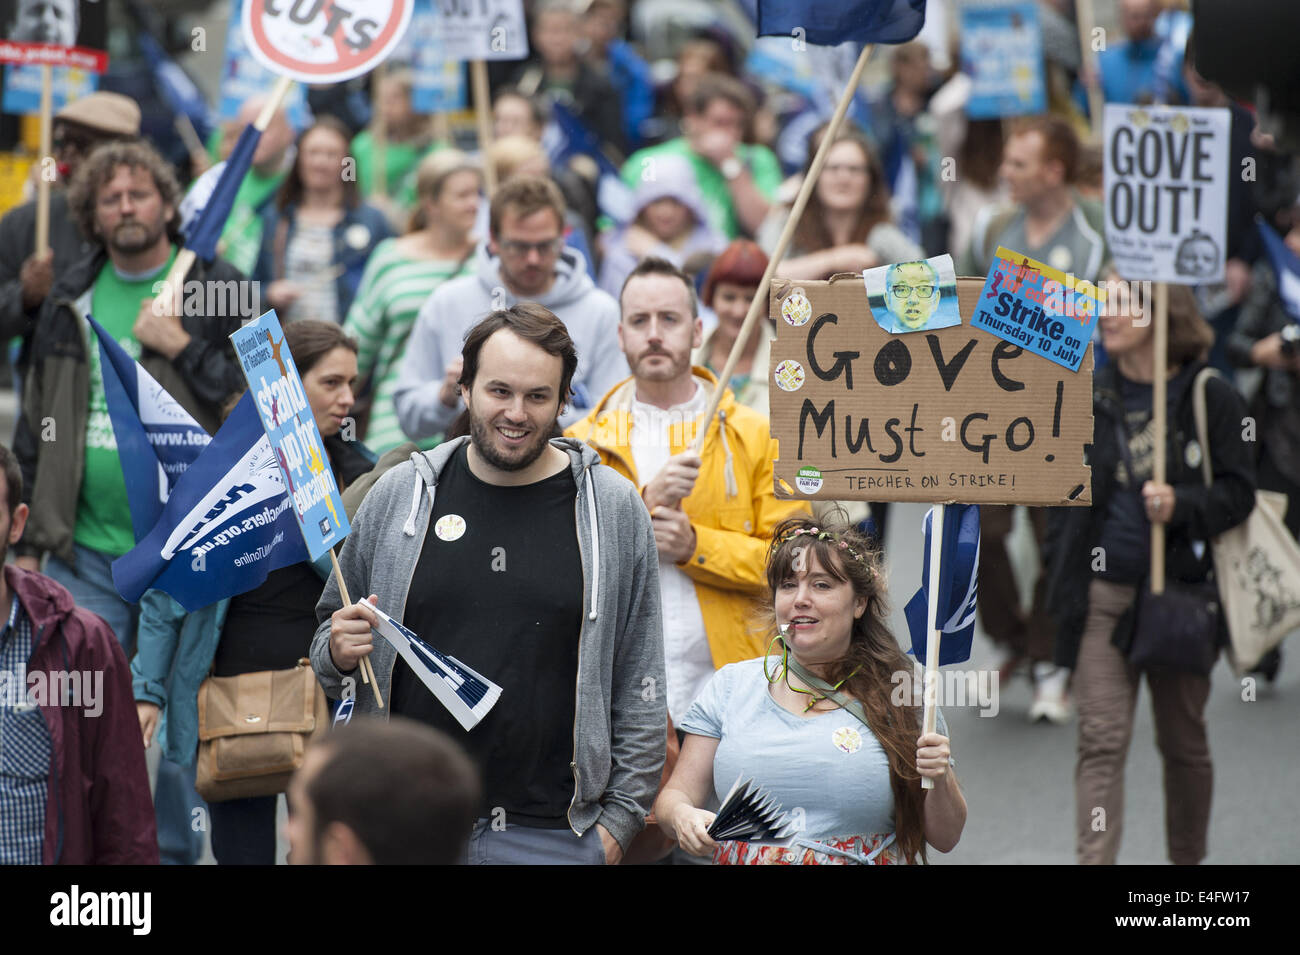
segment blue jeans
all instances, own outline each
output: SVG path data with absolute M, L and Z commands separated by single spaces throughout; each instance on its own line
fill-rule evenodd
M 75 544 L 75 569 L 53 555 L 49 557 L 45 570 L 47 576 L 64 586 L 71 594 L 77 606 L 94 612 L 107 622 L 122 646 L 128 661 L 134 656 L 139 610 L 138 605 L 128 603 L 118 594 L 112 579 L 111 566 L 116 557 Z
M 161 863 L 167 865 L 197 865 L 202 855 L 204 841 L 203 830 L 210 827 L 210 811 L 195 789 L 195 765 L 182 766 L 162 756 L 158 765 L 154 799 L 158 841 Z M 204 810 L 198 817 L 205 825 L 195 826 L 195 809 Z

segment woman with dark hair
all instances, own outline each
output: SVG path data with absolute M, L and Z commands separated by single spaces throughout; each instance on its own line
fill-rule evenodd
M 1247 519 L 1254 505 L 1255 477 L 1252 452 L 1241 433 L 1246 407 L 1231 384 L 1214 375 L 1206 383 L 1208 449 L 1198 442 L 1193 407 L 1194 385 L 1214 336 L 1187 286 L 1168 285 L 1166 480 L 1153 480 L 1155 434 L 1153 418 L 1154 324 L 1147 316 L 1150 303 L 1111 272 L 1107 306 L 1100 319 L 1102 341 L 1112 361 L 1095 372 L 1093 440 L 1087 459 L 1092 472 L 1092 507 L 1055 509 L 1050 513 L 1045 552 L 1047 600 L 1057 621 L 1056 664 L 1074 669 L 1074 692 L 1080 719 L 1076 775 L 1076 851 L 1080 864 L 1114 864 L 1123 827 L 1123 777 L 1140 676 L 1114 641 L 1121 621 L 1130 621 L 1148 581 L 1152 524 L 1165 524 L 1166 587 L 1200 584 L 1213 573 L 1211 539 Z M 1167 848 L 1173 864 L 1196 864 L 1205 857 L 1213 776 L 1204 715 L 1211 679 L 1195 671 L 1151 670 L 1147 673 L 1164 773 Z M 1202 476 L 1203 456 L 1209 454 L 1213 483 L 1207 487 Z M 1135 626 L 1168 626 L 1168 620 L 1140 620 Z M 1096 826 L 1099 810 L 1106 825 Z
M 192 779 L 198 742 L 197 691 L 209 672 L 218 677 L 290 669 L 308 654 L 316 625 L 315 608 L 331 566 L 327 555 L 318 565 L 306 561 L 273 571 L 258 587 L 190 614 L 171 597 L 159 590 L 147 591 L 141 601 L 139 651 L 132 662 L 134 693 L 146 747 L 166 712 L 166 720 L 159 734 L 165 757 L 186 768 Z M 338 487 L 342 490 L 375 467 L 374 456 L 346 433 L 356 379 L 357 345 L 336 324 L 304 320 L 285 326 L 285 341 L 296 365 Z M 219 864 L 275 864 L 277 794 L 208 804 L 213 852 Z
M 260 252 L 253 277 L 264 285 L 267 305 L 276 309 L 283 324 L 306 317 L 341 324 L 357 290 L 367 260 L 377 244 L 391 234 L 384 213 L 361 200 L 355 168 L 350 168 L 348 129 L 334 117 L 323 116 L 300 135 L 295 163 L 278 194 L 274 208 L 266 213 Z
M 836 136 L 786 254 L 776 271 L 779 277 L 807 280 L 823 280 L 838 272 L 856 272 L 896 262 L 924 259 L 924 252 L 891 222 L 889 190 L 881 163 L 863 134 L 847 127 Z M 789 210 L 781 207 L 768 216 L 758 231 L 758 242 L 770 255 L 778 240 Z M 807 177 L 824 128 L 810 136 L 808 160 L 803 173 Z
M 731 242 L 712 264 L 701 293 L 701 302 L 714 311 L 719 323 L 706 337 L 693 356 L 693 363 L 706 368 L 716 376 L 721 373 L 743 324 L 769 260 L 757 243 L 741 238 Z M 730 387 L 738 402 L 768 416 L 768 341 L 772 336 L 771 323 L 765 320 L 751 335 L 726 387 Z
M 878 555 L 863 535 L 841 524 L 828 526 L 804 516 L 785 520 L 775 531 L 765 573 L 771 597 L 770 624 L 780 653 L 723 667 L 709 682 L 679 725 L 686 735 L 675 770 L 655 804 L 656 820 L 690 854 L 712 856 L 720 864 L 895 864 L 925 861 L 925 843 L 945 853 L 957 844 L 966 819 L 966 803 L 953 774 L 945 723 L 940 713 L 937 733 L 922 734 L 919 708 L 892 702 L 901 680 L 906 691 L 915 676 L 914 664 L 903 654 L 886 623 L 885 586 Z M 792 847 L 757 846 L 741 842 L 715 843 L 706 832 L 715 815 L 701 808 L 715 792 L 720 800 L 738 778 L 751 779 L 783 806 L 803 809 L 803 826 Z M 936 787 L 928 792 L 921 789 L 921 777 L 933 778 Z

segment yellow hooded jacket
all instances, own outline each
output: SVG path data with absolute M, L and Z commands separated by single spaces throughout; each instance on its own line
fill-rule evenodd
M 766 651 L 764 633 L 755 623 L 754 612 L 768 597 L 765 574 L 766 554 L 774 527 L 791 515 L 810 513 L 806 503 L 775 499 L 772 463 L 778 452 L 765 416 L 737 403 L 731 391 L 726 389 L 701 451 L 702 466 L 693 491 L 681 504 L 696 532 L 696 551 L 679 567 L 693 580 L 715 668 L 761 655 Z M 645 482 L 637 476 L 630 438 L 636 379 L 630 377 L 614 387 L 588 416 L 567 429 L 566 435 L 587 442 L 605 462 L 644 491 Z M 699 425 L 698 419 L 668 430 L 672 455 L 689 450 Z M 717 384 L 713 374 L 696 365 L 692 373 L 710 395 Z

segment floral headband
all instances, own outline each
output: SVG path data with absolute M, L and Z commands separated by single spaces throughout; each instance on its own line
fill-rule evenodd
M 778 542 L 778 546 L 783 546 L 788 542 L 800 536 L 813 536 L 819 541 L 835 543 L 838 549 L 853 559 L 869 567 L 870 563 L 845 540 L 835 533 L 814 527 L 800 527 L 783 535 Z

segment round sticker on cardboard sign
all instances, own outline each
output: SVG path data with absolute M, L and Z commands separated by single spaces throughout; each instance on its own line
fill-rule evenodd
M 275 0 L 244 0 L 241 19 L 242 33 L 249 52 L 262 65 L 274 73 L 306 83 L 320 84 L 341 82 L 369 71 L 386 58 L 400 42 L 411 20 L 415 0 L 350 0 L 345 4 Z
M 802 288 L 797 287 L 782 301 L 780 309 L 782 316 L 787 323 L 796 327 L 806 324 L 811 319 L 811 305 Z
M 820 470 L 811 466 L 800 468 L 796 476 L 796 486 L 800 492 L 807 494 L 813 494 L 821 489 L 823 482 Z
M 461 516 L 454 514 L 446 514 L 435 523 L 435 535 L 441 540 L 449 542 L 459 539 L 466 532 L 466 523 Z
M 779 388 L 788 392 L 794 392 L 801 388 L 805 380 L 805 373 L 800 363 L 789 358 L 779 363 L 775 370 L 775 380 Z

